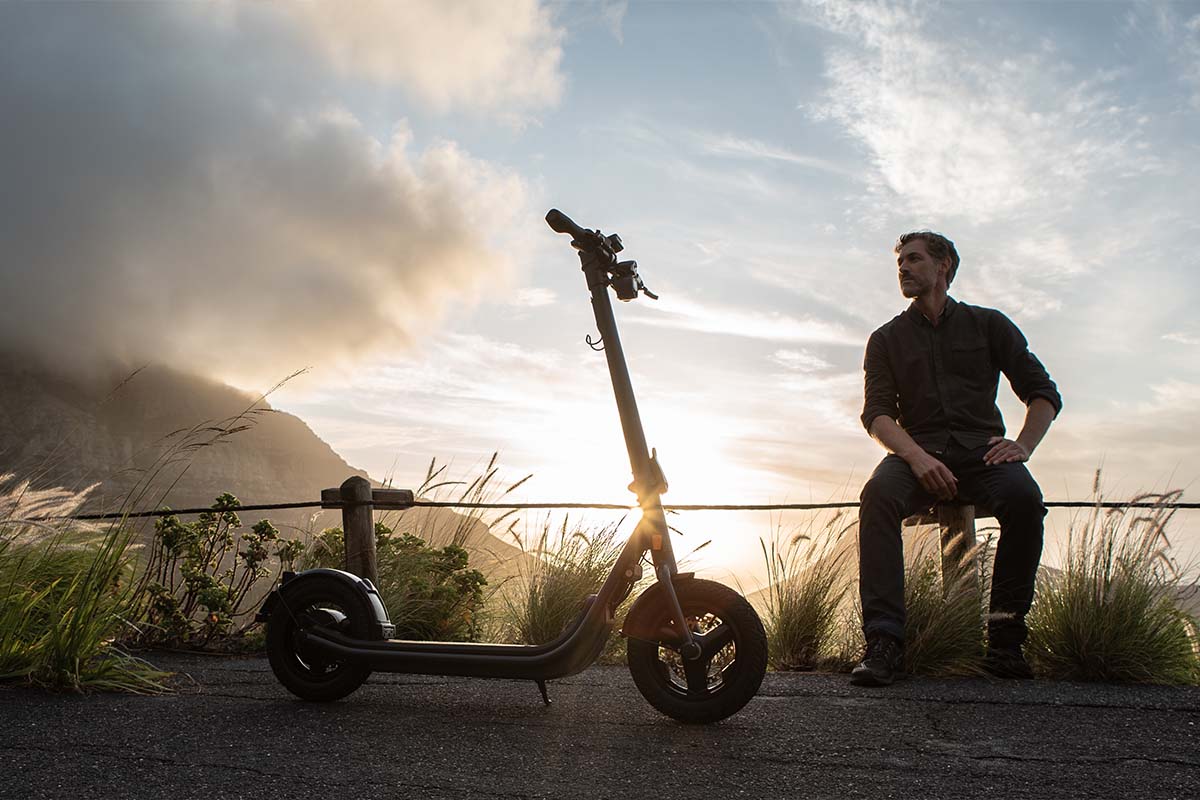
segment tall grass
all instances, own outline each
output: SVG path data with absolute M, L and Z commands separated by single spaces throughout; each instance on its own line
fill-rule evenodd
M 475 477 L 469 480 L 452 480 L 447 475 L 449 464 L 438 464 L 436 458 L 431 460 L 422 483 L 414 490 L 414 497 L 438 501 L 446 501 L 467 505 L 450 516 L 443 509 L 429 508 L 410 509 L 402 512 L 382 512 L 378 520 L 394 530 L 415 530 L 432 545 L 453 545 L 464 547 L 471 543 L 472 536 L 482 526 L 496 535 L 512 534 L 517 522 L 517 509 L 502 511 L 473 507 L 469 505 L 498 503 L 525 483 L 533 475 L 527 475 L 506 486 L 500 485 L 500 469 L 497 464 L 499 452 L 493 452 L 488 461 Z M 507 528 L 498 533 L 507 522 Z M 490 557 L 495 553 L 485 552 Z
M 539 644 L 553 640 L 575 619 L 588 595 L 597 592 L 610 572 L 625 541 L 617 539 L 618 523 L 594 529 L 574 526 L 564 516 L 560 529 L 554 530 L 547 519 L 542 525 L 540 535 L 530 543 L 518 535 L 523 551 L 534 556 L 518 577 L 519 589 L 504 596 L 503 601 L 511 630 L 509 637 L 526 644 Z
M 845 667 L 849 659 L 846 639 L 841 630 L 846 624 L 840 611 L 849 592 L 851 580 L 846 571 L 847 555 L 846 534 L 855 523 L 846 521 L 846 511 L 840 510 L 824 522 L 817 518 L 805 529 L 787 534 L 775 523 L 769 542 L 760 538 L 759 542 L 767 569 L 768 582 L 765 592 L 764 624 L 769 640 L 769 664 L 776 670 L 806 670 Z
M 935 534 L 913 543 L 918 548 L 905 570 L 905 635 L 904 668 L 909 673 L 933 676 L 981 675 L 984 644 L 982 614 L 991 554 L 991 549 L 986 543 L 970 545 L 962 555 L 962 563 L 944 579 L 942 553 Z
M 1044 676 L 1069 680 L 1186 684 L 1200 683 L 1200 659 L 1197 648 L 1197 622 L 1180 606 L 1185 580 L 1171 553 L 1167 527 L 1175 511 L 1162 506 L 1180 499 L 1181 491 L 1142 495 L 1134 500 L 1161 504 L 1149 510 L 1123 508 L 1103 510 L 1097 474 L 1096 505 L 1084 518 L 1071 521 L 1065 562 L 1061 572 L 1045 574 L 1029 620 L 1028 656 L 1036 670 Z
M 86 690 L 116 690 L 145 693 L 163 691 L 166 674 L 119 649 L 114 643 L 134 613 L 135 593 L 128 550 L 130 535 L 120 523 L 99 531 L 32 523 L 22 514 L 35 506 L 39 512 L 74 512 L 87 496 L 58 492 L 53 503 L 28 501 L 37 493 L 8 476 L 0 476 L 0 579 L 0 680 L 63 689 Z

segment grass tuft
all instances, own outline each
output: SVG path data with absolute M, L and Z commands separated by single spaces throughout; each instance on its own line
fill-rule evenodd
M 1030 635 L 1026 653 L 1040 675 L 1067 680 L 1171 684 L 1200 684 L 1196 620 L 1180 606 L 1185 587 L 1181 571 L 1171 556 L 1166 529 L 1175 511 L 1161 506 L 1149 510 L 1124 508 L 1104 510 L 1097 490 L 1095 507 L 1082 519 L 1072 520 L 1064 565 L 1061 572 L 1045 574 L 1029 619 Z M 1167 504 L 1179 500 L 1181 491 L 1142 495 L 1134 500 Z
M 982 623 L 982 599 L 986 593 L 979 565 L 988 563 L 987 553 L 979 553 L 984 545 L 977 545 L 962 555 L 963 561 L 948 584 L 942 578 L 942 553 L 929 542 L 938 541 L 936 535 L 921 543 L 905 571 L 905 598 L 906 610 L 904 667 L 909 673 L 934 676 L 977 675 L 982 673 L 984 638 Z
M 839 511 L 821 525 L 821 530 L 811 533 L 820 523 L 813 521 L 807 532 L 797 531 L 787 535 L 776 525 L 769 543 L 760 538 L 759 542 L 767 569 L 768 581 L 763 619 L 769 642 L 769 665 L 778 670 L 836 669 L 845 666 L 847 658 L 839 610 L 848 594 L 851 582 L 844 569 L 848 550 L 844 547 L 845 535 L 854 523 L 844 523 L 845 511 Z
M 565 516 L 560 528 L 555 532 L 547 521 L 542 525 L 540 534 L 535 541 L 528 543 L 521 537 L 516 537 L 524 551 L 534 557 L 518 577 L 518 591 L 507 594 L 503 599 L 510 628 L 509 638 L 528 644 L 540 644 L 553 640 L 576 618 L 588 596 L 598 591 L 611 570 L 625 541 L 617 539 L 618 523 L 591 530 L 570 524 Z
M 98 539 L 92 534 L 81 541 L 78 532 L 64 530 L 23 543 L 19 530 L 0 539 L 0 679 L 57 689 L 118 691 L 149 693 L 164 691 L 167 674 L 117 648 L 114 641 L 125 631 L 135 605 L 131 566 L 126 553 L 130 537 L 116 524 Z

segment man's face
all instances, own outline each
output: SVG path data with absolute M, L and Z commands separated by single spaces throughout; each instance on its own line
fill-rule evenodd
M 897 256 L 898 274 L 902 295 L 907 298 L 918 298 L 932 293 L 939 283 L 945 288 L 945 276 L 949 266 L 943 261 L 937 262 L 928 254 L 925 241 L 918 239 L 914 239 L 903 246 Z

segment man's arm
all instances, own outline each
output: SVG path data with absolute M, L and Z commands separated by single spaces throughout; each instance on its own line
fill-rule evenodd
M 1025 337 L 1013 322 L 999 312 L 993 311 L 989 318 L 989 335 L 993 358 L 1007 377 L 1014 392 L 1028 408 L 1032 408 L 1033 400 L 1039 397 L 1047 401 L 1057 415 L 1062 410 L 1062 399 L 1054 382 L 1041 362 L 1029 349 Z M 1033 442 L 1035 447 L 1041 436 Z
M 876 331 L 868 340 L 864 362 L 864 409 L 861 419 L 869 434 L 886 448 L 906 461 L 921 484 L 927 491 L 942 499 L 952 499 L 957 491 L 957 481 L 952 472 L 939 460 L 925 452 L 897 422 L 899 416 L 898 393 L 882 331 Z
M 1043 438 L 1048 430 L 1057 413 L 1055 406 L 1049 400 L 1037 395 L 1031 401 L 1027 408 L 1024 424 L 1020 433 L 1015 441 L 993 436 L 988 443 L 993 445 L 984 458 L 985 463 L 990 464 L 1027 461 Z
M 922 449 L 894 419 L 881 415 L 875 417 L 870 424 L 869 433 L 886 448 L 906 461 L 923 488 L 941 499 L 950 500 L 957 494 L 957 479 L 945 464 Z

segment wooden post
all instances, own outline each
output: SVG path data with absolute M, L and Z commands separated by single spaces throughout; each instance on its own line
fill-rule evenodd
M 937 506 L 937 511 L 941 542 L 943 592 L 947 594 L 969 575 L 974 574 L 977 570 L 976 558 L 968 561 L 968 554 L 976 544 L 975 509 L 974 505 L 948 505 L 942 504 Z
M 376 583 L 378 579 L 372 502 L 373 494 L 369 481 L 359 476 L 352 476 L 342 484 L 339 491 L 341 501 L 346 504 L 342 510 L 346 565 L 347 571 Z

